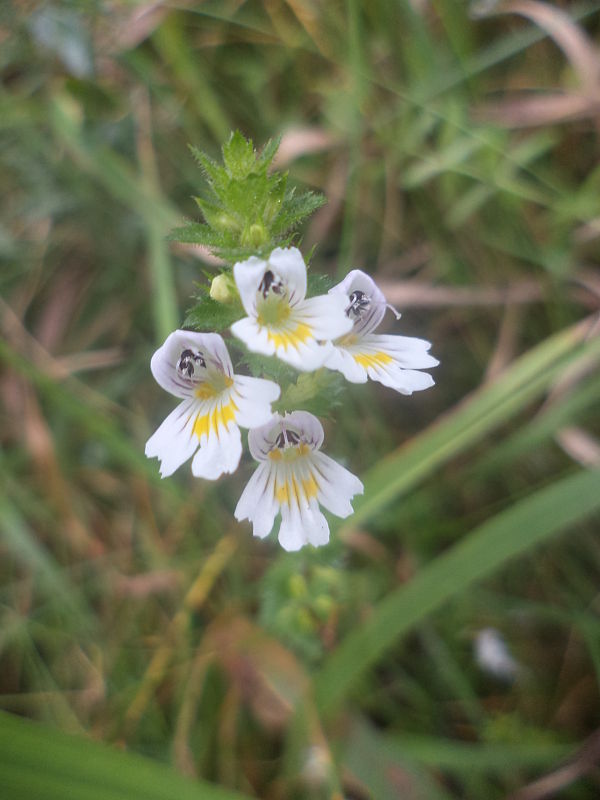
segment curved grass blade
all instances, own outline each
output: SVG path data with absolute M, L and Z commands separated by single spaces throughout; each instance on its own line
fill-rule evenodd
M 70 797 L 79 800 L 172 800 L 175 796 L 179 800 L 244 800 L 245 795 L 218 787 L 203 781 L 191 781 L 181 776 L 169 767 L 134 754 L 121 752 L 90 740 L 68 735 L 36 723 L 0 712 L 0 782 L 3 798 L 10 800 L 63 800 Z
M 334 712 L 355 683 L 398 639 L 427 615 L 458 594 L 474 582 L 487 576 L 502 566 L 511 558 L 522 555 L 600 508 L 600 471 L 577 472 L 551 484 L 484 523 L 459 543 L 429 564 L 407 585 L 396 590 L 377 605 L 368 621 L 347 636 L 329 658 L 317 678 L 315 687 L 318 707 L 324 715 Z
M 435 424 L 380 462 L 364 477 L 365 493 L 354 500 L 355 513 L 338 528 L 339 536 L 361 524 L 442 465 L 512 418 L 529 404 L 544 393 L 555 377 L 575 359 L 587 354 L 600 353 L 600 336 L 583 343 L 590 325 L 585 321 L 551 337 L 521 357 L 495 381 L 478 390 Z

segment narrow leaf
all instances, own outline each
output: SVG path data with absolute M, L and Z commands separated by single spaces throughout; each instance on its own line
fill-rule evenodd
M 480 580 L 502 566 L 511 558 L 522 555 L 600 508 L 600 471 L 577 473 L 554 483 L 508 509 L 480 526 L 463 540 L 423 569 L 409 584 L 396 590 L 377 606 L 368 620 L 346 637 L 325 664 L 316 682 L 317 701 L 322 713 L 334 712 L 355 683 L 404 634 L 429 614 L 470 586 L 475 580 Z
M 67 735 L 53 729 L 0 712 L 0 781 L 3 787 L 3 797 L 17 800 L 65 800 L 70 797 L 79 800 L 172 800 L 175 796 L 179 800 L 242 800 L 246 796 L 200 781 L 195 782 L 185 779 L 167 766 L 136 755 L 115 750 L 90 740 Z

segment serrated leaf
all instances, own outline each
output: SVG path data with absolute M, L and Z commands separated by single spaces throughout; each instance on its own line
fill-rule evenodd
M 201 167 L 206 177 L 209 184 L 218 195 L 222 189 L 228 182 L 228 176 L 226 170 L 200 150 L 190 144 L 190 149 L 194 157 Z
M 307 192 L 301 195 L 296 196 L 294 192 L 290 191 L 283 202 L 281 212 L 273 221 L 271 228 L 272 233 L 276 235 L 287 231 L 291 228 L 295 227 L 306 217 L 325 204 L 326 200 L 322 195 L 318 195 L 312 192 Z
M 200 244 L 212 247 L 216 247 L 226 244 L 223 235 L 211 229 L 208 225 L 194 222 L 190 222 L 184 225 L 175 228 L 167 235 L 167 240 L 193 244 Z
M 257 166 L 259 166 L 265 170 L 269 167 L 279 148 L 281 141 L 281 136 L 270 140 L 266 143 L 257 159 Z
M 334 279 L 331 276 L 313 272 L 310 269 L 307 274 L 307 297 L 312 297 L 326 294 L 332 287 L 335 283 Z
M 263 211 L 263 219 L 267 225 L 271 225 L 273 221 L 281 212 L 284 206 L 288 176 L 288 172 L 285 173 L 278 173 L 272 176 L 268 180 L 268 196 Z
M 193 308 L 188 311 L 184 323 L 184 327 L 200 331 L 220 332 L 228 328 L 236 321 L 244 316 L 244 310 L 239 302 L 223 304 L 214 300 L 206 293 Z
M 343 377 L 340 373 L 323 368 L 311 373 L 301 373 L 297 378 L 296 382 L 287 386 L 280 399 L 274 406 L 274 410 L 284 413 L 299 409 L 304 410 L 319 416 L 328 416 L 332 410 L 340 405 L 340 396 L 345 384 Z
M 240 181 L 248 177 L 255 167 L 256 159 L 252 140 L 247 140 L 239 131 L 235 131 L 230 137 L 229 141 L 222 147 L 222 151 L 225 167 L 230 177 Z
M 229 233 L 233 234 L 239 232 L 240 228 L 240 224 L 239 220 L 219 203 L 212 202 L 200 197 L 194 197 L 195 201 L 202 213 L 208 225 L 217 231 L 223 233 Z
M 275 247 L 288 247 L 294 240 L 293 231 L 302 220 L 325 202 L 324 198 L 311 192 L 298 195 L 287 186 L 288 172 L 268 175 L 267 170 L 278 148 L 279 140 L 270 140 L 258 156 L 254 150 L 252 142 L 236 130 L 222 149 L 225 167 L 221 166 L 195 147 L 189 147 L 207 179 L 213 198 L 195 197 L 196 201 L 203 215 L 205 224 L 190 222 L 172 231 L 168 238 L 176 241 L 208 246 L 215 255 L 229 263 L 246 259 L 252 256 L 266 257 Z
M 263 377 L 272 380 L 280 385 L 286 385 L 295 381 L 298 375 L 297 371 L 292 367 L 276 357 L 259 354 L 248 351 L 246 347 L 238 340 L 232 340 L 231 347 L 238 352 L 239 356 L 238 364 L 245 366 L 254 377 Z

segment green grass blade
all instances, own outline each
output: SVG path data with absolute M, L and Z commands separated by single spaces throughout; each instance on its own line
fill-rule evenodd
M 316 693 L 318 705 L 323 713 L 333 713 L 357 680 L 370 667 L 404 634 L 427 615 L 458 594 L 475 581 L 484 578 L 512 558 L 522 554 L 600 508 L 600 471 L 580 472 L 551 484 L 484 523 L 454 547 L 436 559 L 419 573 L 409 584 L 393 592 L 377 606 L 368 621 L 348 635 L 326 662 L 316 681 Z
M 209 783 L 185 779 L 166 765 L 157 763 L 136 755 L 115 750 L 87 739 L 67 735 L 55 730 L 0 712 L 0 783 L 3 787 L 2 797 L 8 800 L 66 800 L 71 797 L 80 800 L 171 800 L 175 797 L 179 800 L 243 800 L 244 795 L 217 787 Z
M 355 513 L 338 529 L 341 533 L 356 527 L 449 460 L 513 417 L 544 392 L 556 376 L 575 358 L 585 353 L 596 353 L 600 351 L 600 337 L 582 345 L 585 328 L 580 325 L 556 334 L 520 358 L 496 381 L 482 388 L 425 432 L 397 450 L 368 472 L 364 479 L 365 493 L 354 501 Z

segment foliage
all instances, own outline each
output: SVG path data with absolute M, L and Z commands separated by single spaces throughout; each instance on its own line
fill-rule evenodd
M 195 147 L 191 147 L 192 153 L 202 168 L 210 194 L 209 198 L 195 197 L 196 202 L 204 217 L 205 223 L 189 222 L 171 232 L 170 238 L 175 241 L 206 246 L 217 256 L 227 262 L 241 261 L 252 256 L 265 257 L 277 246 L 290 245 L 294 231 L 303 219 L 320 207 L 325 201 L 323 197 L 310 192 L 297 195 L 294 187 L 288 187 L 288 173 L 267 173 L 277 151 L 278 141 L 269 141 L 258 154 L 254 151 L 252 141 L 245 138 L 236 130 L 222 149 L 223 165 L 217 163 Z
M 593 800 L 600 795 L 597 774 L 587 768 L 600 709 L 600 624 L 596 613 L 600 563 L 597 529 L 598 379 L 597 278 L 600 206 L 597 117 L 598 4 L 488 4 L 485 19 L 468 3 L 345 2 L 159 4 L 145 15 L 131 2 L 5 4 L 0 15 L 0 210 L 0 401 L 3 411 L 0 445 L 0 708 L 37 723 L 2 716 L 0 784 L 8 798 L 151 798 L 221 794 L 267 798 L 348 797 L 502 800 L 536 780 L 574 779 L 556 790 L 569 800 Z M 204 310 L 186 324 L 224 330 L 239 305 L 215 302 L 198 282 L 254 251 L 261 236 L 286 244 L 302 233 L 303 252 L 318 242 L 309 271 L 309 293 L 328 291 L 327 275 L 360 266 L 372 273 L 404 316 L 393 329 L 428 338 L 441 361 L 434 388 L 416 402 L 371 386 L 347 387 L 326 431 L 326 448 L 364 479 L 366 490 L 323 553 L 282 554 L 272 542 L 253 540 L 249 526 L 232 526 L 230 512 L 253 468 L 249 463 L 215 486 L 182 474 L 162 482 L 142 446 L 169 406 L 149 375 L 149 355 L 177 323 L 187 297 L 196 292 Z M 312 399 L 310 381 L 284 365 L 239 349 L 233 351 L 244 368 L 290 385 L 291 403 L 333 396 L 336 386 L 323 385 Z M 479 630 L 497 628 L 522 670 L 510 684 L 483 670 L 473 655 Z M 247 138 L 235 135 L 221 160 L 218 147 L 232 129 L 273 143 L 257 154 Z M 257 208 L 234 190 L 244 170 L 259 189 Z M 207 246 L 189 247 L 165 239 L 184 214 L 186 234 Z M 205 187 L 199 190 L 187 142 L 200 143 Z M 281 137 L 278 162 L 287 179 L 266 165 Z M 328 206 L 302 218 L 323 192 Z M 216 269 L 207 247 L 226 261 Z

